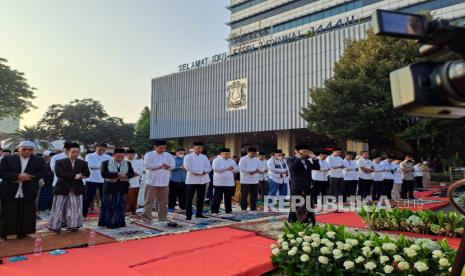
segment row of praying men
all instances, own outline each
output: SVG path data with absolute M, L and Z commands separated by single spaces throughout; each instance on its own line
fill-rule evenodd
M 188 155 L 181 147 L 176 152 L 176 156 L 166 152 L 166 141 L 156 141 L 153 151 L 146 153 L 142 161 L 136 158 L 134 150 L 115 149 L 112 157 L 106 153 L 107 144 L 99 144 L 94 152 L 87 154 L 84 162 L 80 156 L 80 146 L 75 143 L 65 143 L 63 153 L 55 154 L 44 152 L 45 162 L 33 155 L 34 143 L 26 141 L 19 146 L 18 154 L 2 158 L 0 165 L 0 198 L 2 206 L 0 213 L 0 234 L 3 239 L 8 235 L 15 234 L 19 237 L 35 231 L 36 202 L 47 202 L 47 193 L 52 210 L 49 223 L 50 230 L 59 233 L 64 226 L 71 231 L 77 231 L 92 205 L 97 189 L 101 197 L 100 226 L 111 228 L 125 227 L 125 212 L 135 214 L 138 200 L 142 195 L 144 210 L 141 217 L 149 224 L 152 220 L 152 211 L 155 204 L 159 221 L 167 221 L 168 210 L 173 210 L 178 202 L 180 208 L 186 210 L 186 219 L 191 220 L 193 215 L 193 204 L 195 196 L 195 216 L 202 218 L 206 191 L 209 183 L 213 183 L 211 201 L 211 213 L 218 213 L 223 200 L 226 214 L 232 212 L 232 198 L 236 195 L 242 210 L 256 210 L 258 195 L 265 196 L 312 195 L 314 204 L 318 195 L 329 195 L 348 197 L 353 195 L 368 196 L 378 199 L 382 195 L 407 198 L 413 198 L 413 182 L 416 170 L 409 155 L 403 162 L 389 156 L 383 160 L 377 156 L 369 160 L 365 150 L 354 160 L 355 153 L 347 152 L 344 158 L 340 149 L 335 149 L 332 153 L 311 151 L 305 144 L 296 146 L 294 155 L 285 159 L 282 150 L 275 150 L 269 159 L 265 161 L 265 154 L 252 147 L 248 148 L 247 153 L 238 162 L 231 157 L 230 149 L 225 148 L 211 161 L 203 154 L 203 143 L 196 142 Z M 40 181 L 51 178 L 53 189 L 40 185 Z M 313 214 L 305 214 L 303 220 L 314 221 Z M 290 213 L 289 220 L 297 220 L 296 213 Z

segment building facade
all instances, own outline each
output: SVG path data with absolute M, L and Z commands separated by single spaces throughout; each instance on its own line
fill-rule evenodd
M 333 65 L 342 55 L 346 39 L 362 39 L 370 26 L 370 16 L 377 8 L 412 12 L 429 11 L 435 16 L 460 21 L 465 18 L 465 3 L 461 0 L 404 1 L 344 0 L 317 1 L 305 0 L 233 0 L 228 8 L 231 12 L 229 44 L 229 53 L 215 56 L 179 66 L 179 72 L 152 79 L 151 139 L 182 139 L 185 146 L 189 147 L 195 139 L 229 146 L 236 155 L 247 146 L 255 146 L 267 150 L 281 148 L 289 155 L 295 143 L 302 142 L 322 146 L 332 142 L 309 131 L 304 120 L 300 116 L 301 108 L 308 105 L 310 89 L 323 86 L 325 80 L 332 76 Z M 354 149 L 361 146 L 350 143 Z

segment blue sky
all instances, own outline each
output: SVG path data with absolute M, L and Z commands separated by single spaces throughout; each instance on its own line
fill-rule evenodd
M 150 78 L 175 72 L 180 64 L 227 51 L 226 38 L 230 29 L 225 24 L 229 19 L 228 0 L 32 0 L 0 0 L 0 57 L 7 59 L 10 66 L 25 73 L 29 83 L 37 89 L 33 103 L 39 108 L 23 115 L 22 125 L 33 125 L 42 115 L 49 105 L 66 103 L 74 99 L 91 98 L 101 101 L 110 115 L 122 117 L 128 122 L 135 122 L 144 106 L 150 105 Z

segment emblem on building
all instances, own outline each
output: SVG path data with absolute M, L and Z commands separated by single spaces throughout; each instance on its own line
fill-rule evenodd
M 248 82 L 246 78 L 242 78 L 244 79 L 240 79 L 227 82 L 227 86 L 226 103 L 227 111 L 232 111 L 236 110 L 247 109 L 248 93 Z

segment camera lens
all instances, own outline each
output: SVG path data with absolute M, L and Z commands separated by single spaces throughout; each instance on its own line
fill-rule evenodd
M 440 65 L 434 72 L 432 78 L 436 86 L 442 90 L 445 94 L 446 98 L 451 102 L 456 105 L 465 106 L 465 60 L 461 59 L 449 61 L 444 64 Z

